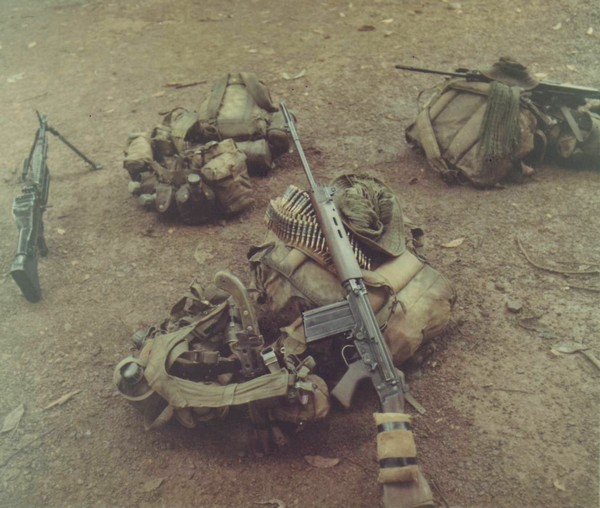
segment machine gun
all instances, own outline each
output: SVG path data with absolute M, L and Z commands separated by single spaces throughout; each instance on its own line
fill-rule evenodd
M 36 111 L 39 122 L 39 127 L 36 133 L 29 155 L 23 164 L 21 180 L 26 183 L 21 195 L 15 198 L 13 203 L 12 212 L 19 231 L 19 237 L 16 255 L 11 267 L 10 273 L 27 300 L 34 303 L 41 299 L 41 291 L 37 266 L 38 262 L 38 254 L 46 257 L 48 250 L 44 236 L 43 214 L 47 206 L 49 193 L 50 176 L 47 164 L 48 141 L 47 136 L 48 132 L 56 136 L 95 170 L 101 169 L 101 166 L 90 160 L 55 129 L 47 124 L 46 116 Z
M 309 183 L 309 196 L 338 277 L 346 293 L 345 301 L 302 313 L 307 342 L 329 337 L 344 332 L 353 343 L 360 357 L 349 370 L 349 375 L 354 376 L 356 369 L 369 377 L 379 397 L 382 419 L 377 420 L 379 434 L 378 445 L 380 464 L 380 480 L 383 484 L 383 503 L 386 508 L 399 507 L 427 506 L 432 497 L 429 487 L 416 464 L 416 455 L 408 416 L 404 414 L 404 383 L 394 364 L 370 303 L 360 267 L 355 257 L 341 218 L 333 199 L 335 190 L 330 187 L 316 184 L 298 137 L 294 120 L 282 101 L 280 106 Z M 407 438 L 412 442 L 407 446 L 389 447 L 395 451 L 413 449 L 407 453 L 381 453 L 380 442 L 396 437 L 400 440 Z M 390 480 L 392 471 L 402 476 L 406 471 L 411 473 L 400 479 Z
M 531 97 L 533 102 L 545 104 L 550 100 L 560 103 L 569 107 L 575 107 L 584 105 L 587 99 L 600 99 L 600 90 L 589 87 L 563 84 L 555 82 L 541 80 L 536 86 L 531 89 Z M 394 66 L 397 69 L 423 73 L 434 74 L 464 79 L 470 82 L 490 82 L 494 80 L 488 77 L 478 70 L 472 70 L 460 68 L 453 72 L 447 72 L 423 68 L 408 66 L 398 64 Z

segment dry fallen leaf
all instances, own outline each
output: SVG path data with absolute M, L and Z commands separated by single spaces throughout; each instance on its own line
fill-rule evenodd
M 328 458 L 317 455 L 315 456 L 310 456 L 308 455 L 303 457 L 308 463 L 314 467 L 321 468 L 328 468 L 333 467 L 341 461 L 337 458 Z
M 20 72 L 22 73 L 15 74 L 7 77 L 7 83 L 13 83 L 17 81 L 22 80 L 24 77 L 24 73 Z
M 461 237 L 443 244 L 441 244 L 441 247 L 450 248 L 455 248 L 459 246 L 464 242 L 465 238 Z
M 144 483 L 141 488 L 141 492 L 148 493 L 153 491 L 157 489 L 161 486 L 165 479 L 163 478 L 155 478 L 157 479 L 150 480 Z
M 293 80 L 298 79 L 304 76 L 306 72 L 305 69 L 302 69 L 299 73 L 293 76 L 290 76 L 287 72 L 283 72 L 282 75 L 282 77 L 286 80 Z
M 567 342 L 555 346 L 552 349 L 558 352 L 566 354 L 570 354 L 582 351 L 589 349 L 588 347 L 582 344 L 574 342 Z
M 24 413 L 25 407 L 24 409 L 24 404 L 20 404 L 20 405 L 9 413 L 4 419 L 3 426 L 0 433 L 4 433 L 9 432 L 15 429 L 19 424 L 22 417 Z
M 73 391 L 68 393 L 64 395 L 52 402 L 47 406 L 42 410 L 47 410 L 59 405 L 63 404 L 73 397 L 75 395 L 82 391 L 80 390 L 75 390 Z

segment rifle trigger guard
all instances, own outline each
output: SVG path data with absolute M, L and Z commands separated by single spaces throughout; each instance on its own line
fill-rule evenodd
M 342 347 L 341 354 L 343 360 L 346 366 L 349 367 L 350 363 L 346 357 L 346 350 L 347 352 L 348 348 L 353 349 L 356 351 L 356 347 L 353 344 L 349 344 Z

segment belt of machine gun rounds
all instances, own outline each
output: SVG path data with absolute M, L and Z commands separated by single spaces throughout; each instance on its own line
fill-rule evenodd
M 291 184 L 282 196 L 277 197 L 271 200 L 266 212 L 266 217 L 267 226 L 280 240 L 301 250 L 309 250 L 326 265 L 330 265 L 332 261 L 327 246 L 308 193 Z M 359 264 L 362 269 L 371 270 L 372 258 L 365 253 L 352 231 L 345 227 L 354 254 Z

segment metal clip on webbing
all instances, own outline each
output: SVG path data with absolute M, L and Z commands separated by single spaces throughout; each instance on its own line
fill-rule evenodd
M 266 366 L 270 373 L 275 373 L 281 371 L 281 367 L 278 359 L 273 347 L 269 346 L 264 349 L 260 352 L 264 365 Z

